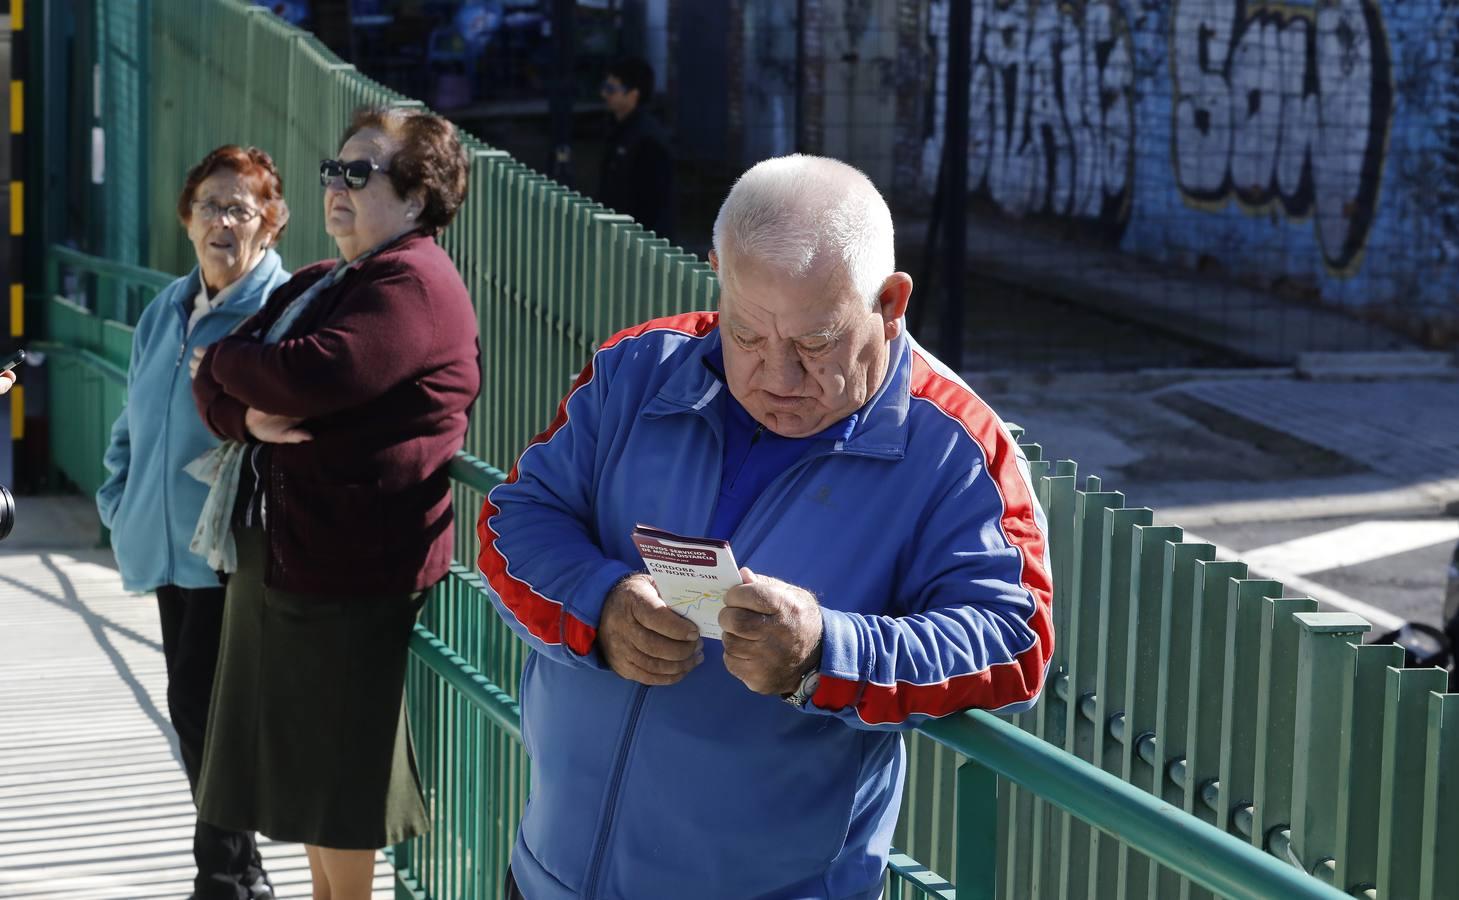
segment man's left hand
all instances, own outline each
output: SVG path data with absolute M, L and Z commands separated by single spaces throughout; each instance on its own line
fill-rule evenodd
M 796 691 L 804 674 L 819 663 L 822 633 L 821 610 L 815 597 L 806 590 L 768 576 L 756 575 L 746 567 L 739 570 L 745 583 L 733 587 L 724 595 L 725 609 L 720 612 L 718 621 L 723 631 L 724 661 L 727 670 L 753 691 L 763 694 L 782 695 Z

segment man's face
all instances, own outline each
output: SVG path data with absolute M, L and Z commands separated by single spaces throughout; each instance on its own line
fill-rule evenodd
M 723 261 L 711 253 L 711 261 L 721 276 L 720 323 L 726 376 L 731 393 L 757 421 L 783 437 L 803 437 L 817 433 L 862 407 L 880 385 L 887 368 L 890 340 L 897 332 L 897 320 L 905 310 L 906 293 L 886 290 L 872 309 L 854 292 L 839 262 L 823 263 L 804 276 L 793 277 L 751 258 L 733 257 Z
M 627 88 L 617 76 L 608 75 L 600 87 L 600 95 L 611 114 L 620 121 L 630 115 L 636 107 L 639 99 L 639 92 L 636 88 L 631 90 Z

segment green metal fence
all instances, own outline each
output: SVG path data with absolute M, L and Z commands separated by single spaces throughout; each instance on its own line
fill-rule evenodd
M 1045 462 L 1038 444 L 1023 443 L 1049 523 L 1060 640 L 1043 703 L 1008 724 L 982 713 L 936 722 L 909 736 L 909 779 L 887 894 L 949 897 L 958 882 L 965 898 L 1207 896 L 1277 897 L 1328 896 L 1324 881 L 1370 897 L 1459 897 L 1459 872 L 1448 848 L 1458 837 L 1459 696 L 1442 694 L 1446 676 L 1438 669 L 1402 670 L 1399 648 L 1359 644 L 1368 624 L 1347 614 L 1319 614 L 1311 599 L 1284 597 L 1280 584 L 1246 578 L 1243 564 L 1217 560 L 1211 545 L 1184 542 L 1179 528 L 1153 525 L 1150 509 L 1127 509 L 1093 477 L 1079 485 L 1073 462 Z M 520 747 L 514 695 L 526 647 L 495 617 L 472 568 L 458 565 L 436 590 L 414 642 L 407 694 L 434 826 L 429 836 L 392 850 L 403 890 L 419 898 L 494 897 L 526 795 L 527 762 Z M 130 328 L 61 296 L 49 305 L 53 383 L 58 467 L 88 489 L 101 479 L 100 455 L 111 420 L 123 399 Z M 463 453 L 452 463 L 461 529 L 469 531 L 482 493 L 503 478 L 501 471 Z M 50 260 L 108 281 L 153 291 L 169 277 L 56 249 Z
M 1040 501 L 1048 513 L 1055 570 L 1057 649 L 1043 703 L 1013 721 L 1024 734 L 1065 752 L 1049 759 L 1092 806 L 1069 803 L 1065 780 L 990 754 L 986 742 L 1019 741 L 985 715 L 937 723 L 909 737 L 909 784 L 897 834 L 899 890 L 942 894 L 921 864 L 976 897 L 1202 897 L 1214 890 L 1241 896 L 1319 896 L 1324 881 L 1380 898 L 1459 897 L 1459 785 L 1459 712 L 1439 670 L 1402 670 L 1397 648 L 1361 646 L 1361 620 L 1317 614 L 1314 600 L 1285 596 L 1279 583 L 1247 578 L 1244 564 L 1216 559 L 1214 546 L 1184 541 L 1180 529 L 1154 525 L 1151 510 L 1125 508 L 1123 496 L 1028 443 Z M 473 412 L 466 450 L 502 469 L 541 427 L 596 343 L 616 329 L 657 314 L 712 307 L 717 286 L 703 262 L 467 136 L 472 165 L 468 202 L 443 239 L 478 304 L 485 391 Z M 181 273 L 193 260 L 172 209 L 185 170 L 211 147 L 227 141 L 259 144 L 279 160 L 294 217 L 281 249 L 291 267 L 331 254 L 313 174 L 319 157 L 332 155 L 350 109 L 364 102 L 406 103 L 263 10 L 232 0 L 149 0 L 145 8 L 145 163 L 149 200 L 143 222 L 153 268 Z M 436 827 L 431 836 L 395 851 L 404 880 L 426 897 L 493 896 L 525 791 L 526 767 L 508 715 L 523 651 L 480 596 L 472 570 L 462 568 L 439 587 L 422 623 L 444 646 L 420 635 L 408 690 Z M 99 481 L 101 447 L 120 400 L 115 368 L 126 364 L 125 328 L 53 294 L 48 334 L 60 346 L 51 370 L 56 464 L 83 488 Z M 969 757 L 999 774 L 996 817 L 984 815 L 958 785 Z M 476 489 L 458 484 L 458 560 L 475 560 Z M 1183 827 L 1200 819 L 1267 853 L 1221 857 L 1214 874 L 1204 856 L 1220 852 L 1215 830 Z M 1317 875 L 1291 886 L 1270 880 L 1272 859 Z M 1143 790 L 1169 806 L 1139 806 L 1109 779 Z M 108 316 L 135 316 L 133 301 L 103 298 Z M 979 835 L 994 859 L 961 853 Z M 479 467 L 462 460 L 457 480 L 480 479 Z M 494 714 L 482 696 L 502 701 Z

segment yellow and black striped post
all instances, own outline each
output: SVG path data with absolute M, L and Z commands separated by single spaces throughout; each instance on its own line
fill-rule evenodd
M 9 286 L 9 332 L 13 342 L 19 343 L 25 335 L 24 304 L 24 183 L 25 167 L 24 144 L 25 98 L 24 79 L 27 69 L 27 42 L 24 27 L 25 0 L 11 0 L 11 59 L 10 112 L 11 168 L 9 229 L 11 245 L 11 282 Z M 16 441 L 23 439 L 25 423 L 24 385 L 17 383 L 10 391 L 11 438 Z

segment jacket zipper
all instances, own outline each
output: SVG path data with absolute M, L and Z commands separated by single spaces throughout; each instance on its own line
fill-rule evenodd
M 749 440 L 746 450 L 729 482 L 729 487 L 732 488 L 737 484 L 739 475 L 743 472 L 744 468 L 747 464 L 755 446 L 763 433 L 766 429 L 763 424 L 759 424 Z
M 172 405 L 177 383 L 177 377 L 187 350 L 187 332 L 184 324 L 184 334 L 174 366 L 168 390 L 161 436 L 162 454 L 162 470 L 164 474 L 162 481 L 162 515 L 164 523 L 164 543 L 166 547 L 166 584 L 176 584 L 176 577 L 170 516 L 169 478 L 172 468 L 169 461 L 170 443 L 170 424 Z
M 639 685 L 636 689 L 633 705 L 630 710 L 626 727 L 613 767 L 603 820 L 589 865 L 583 896 L 591 900 L 596 897 L 601 870 L 613 827 L 617 800 L 641 711 L 647 696 L 648 686 Z M 761 496 L 768 494 L 795 471 L 812 461 L 837 452 L 833 449 L 805 456 L 779 475 L 766 487 Z M 751 505 L 734 534 L 738 535 L 760 502 L 758 497 Z M 751 446 L 758 439 L 765 429 L 762 423 L 751 437 Z M 723 436 L 712 423 L 711 429 L 719 439 L 723 453 Z M 709 421 L 711 417 L 701 412 L 702 417 Z
M 621 787 L 629 750 L 633 743 L 638 720 L 648 692 L 648 686 L 639 685 L 636 689 L 633 705 L 630 710 L 623 740 L 620 745 L 613 769 L 603 820 L 589 868 L 584 895 L 588 898 L 596 898 L 600 872 L 613 826 L 617 800 Z

